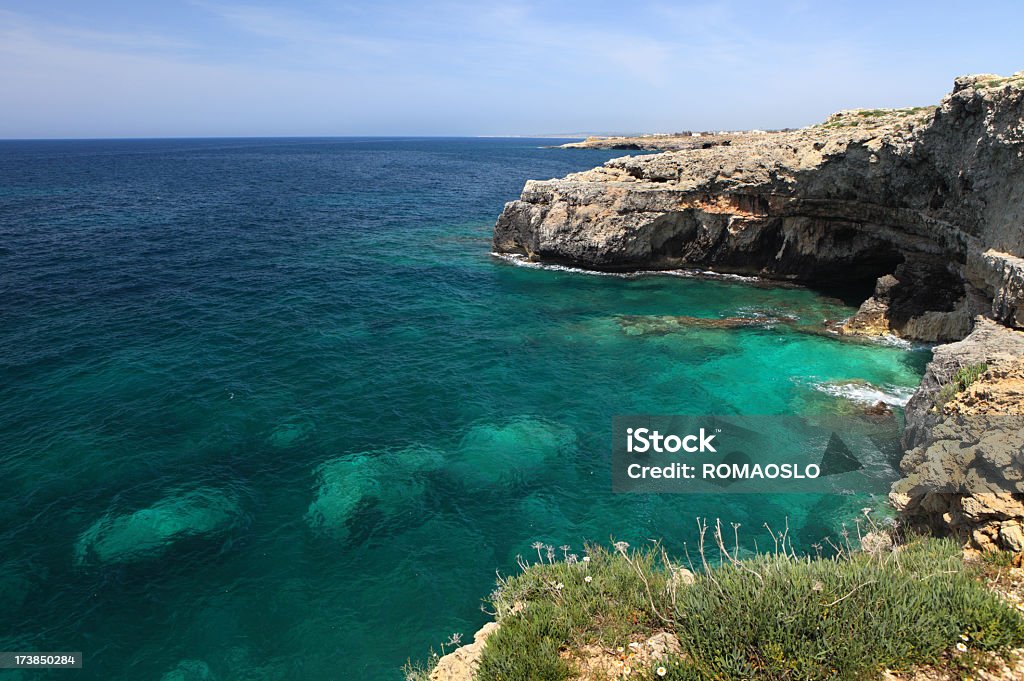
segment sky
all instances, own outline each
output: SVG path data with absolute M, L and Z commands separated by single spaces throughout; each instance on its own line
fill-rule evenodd
M 409 135 L 541 135 L 798 127 L 816 122 L 838 109 L 936 104 L 959 74 L 988 72 L 1006 74 L 1024 69 L 1024 20 L 1018 0 L 974 5 L 958 2 L 801 1 L 750 2 L 727 0 L 657 2 L 501 1 L 376 0 L 372 2 L 188 0 L 0 0 L 0 138 Z

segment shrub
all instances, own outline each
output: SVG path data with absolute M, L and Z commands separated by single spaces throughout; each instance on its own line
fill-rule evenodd
M 687 681 L 698 679 L 860 679 L 873 677 L 883 666 L 897 669 L 934 662 L 960 642 L 977 650 L 997 650 L 1024 642 L 1024 620 L 977 581 L 975 571 L 963 563 L 958 546 L 953 541 L 921 538 L 899 549 L 873 555 L 843 551 L 831 558 L 798 557 L 784 546 L 777 553 L 740 560 L 725 551 L 720 565 L 700 572 L 693 584 L 671 587 L 670 572 L 674 567 L 660 548 L 632 552 L 620 545 L 613 551 L 591 546 L 589 562 L 561 562 L 528 566 L 521 575 L 501 580 L 492 600 L 502 625 L 486 644 L 477 677 L 480 681 L 561 680 L 571 676 L 570 664 L 559 656 L 559 650 L 595 643 L 613 646 L 663 630 L 675 631 L 683 648 L 679 658 L 658 663 L 666 667 L 665 678 Z
M 902 550 L 877 558 L 862 553 L 835 559 L 798 559 L 782 555 L 760 556 L 741 565 L 727 564 L 679 595 L 677 615 L 680 623 L 678 631 L 692 663 L 711 677 L 780 679 L 869 678 L 882 667 L 899 668 L 934 662 L 966 635 L 971 646 L 985 650 L 998 649 L 1024 640 L 1024 621 L 984 587 L 964 565 L 956 543 L 920 538 Z
M 937 395 L 935 401 L 935 406 L 940 409 L 957 394 L 964 391 L 971 385 L 988 369 L 988 365 L 984 363 L 980 363 L 972 365 L 961 367 L 955 372 L 949 383 L 942 386 Z

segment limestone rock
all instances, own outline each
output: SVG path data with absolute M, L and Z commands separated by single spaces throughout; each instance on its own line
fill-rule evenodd
M 961 341 L 937 347 L 921 384 L 907 405 L 904 444 L 907 450 L 900 465 L 905 477 L 894 483 L 890 501 L 911 523 L 954 534 L 972 549 L 1024 551 L 1024 334 L 979 318 L 972 333 Z M 985 363 L 990 368 L 939 409 L 935 397 L 961 367 Z
M 651 667 L 653 664 L 681 654 L 682 648 L 679 640 L 675 634 L 668 632 L 659 632 L 644 640 L 631 641 L 628 645 L 616 650 L 596 645 L 585 645 L 578 648 L 562 651 L 560 656 L 569 661 L 578 672 L 574 678 L 578 681 L 602 681 L 609 679 L 625 678 L 631 675 L 630 670 L 640 670 Z
M 649 638 L 646 642 L 652 660 L 659 661 L 666 659 L 669 655 L 679 655 L 681 652 L 681 645 L 676 635 L 668 632 L 661 632 Z M 693 577 L 692 573 L 684 569 L 685 572 L 689 573 L 691 578 Z M 694 583 L 691 581 L 685 583 Z
M 910 449 L 918 445 L 931 427 L 940 419 L 932 410 L 936 396 L 940 389 L 951 381 L 956 371 L 962 367 L 984 363 L 992 366 L 1012 362 L 1024 355 L 1024 333 L 1014 331 L 987 319 L 977 318 L 974 323 L 974 330 L 963 340 L 939 346 L 933 350 L 933 357 L 926 370 L 920 386 L 906 405 L 907 426 L 904 437 L 904 447 Z
M 487 638 L 499 629 L 498 622 L 489 622 L 476 632 L 472 643 L 460 647 L 445 656 L 441 657 L 430 676 L 431 681 L 471 681 L 477 669 Z
M 1024 71 L 1005 78 L 988 74 L 956 78 L 952 91 L 934 108 L 838 112 L 820 125 L 792 131 L 591 139 L 576 146 L 633 149 L 665 149 L 661 154 L 614 158 L 601 167 L 551 180 L 526 182 L 519 199 L 507 204 L 494 229 L 494 251 L 600 270 L 699 268 L 860 292 L 867 299 L 856 315 L 837 329 L 852 336 L 891 334 L 948 345 L 938 346 L 920 387 L 906 407 L 904 478 L 893 486 L 891 501 L 912 521 L 949 531 L 979 548 L 1016 547 L 1024 536 L 1024 456 L 1015 447 L 1024 386 L 1013 365 L 1024 353 L 1024 307 Z M 743 326 L 753 322 L 737 319 L 706 321 L 681 318 L 640 321 L 620 320 L 627 333 L 660 333 L 695 326 Z M 936 396 L 961 367 L 982 363 L 991 368 L 982 378 L 942 408 L 936 408 Z
M 696 577 L 694 573 L 687 568 L 679 567 L 673 567 L 671 577 L 668 585 L 670 589 L 675 590 L 679 589 L 683 587 L 692 585 L 696 583 Z
M 882 292 L 847 329 L 945 342 L 965 335 L 972 317 L 981 311 L 1010 326 L 1024 322 L 1024 72 L 1006 79 L 990 76 L 960 78 L 939 106 L 913 109 L 840 112 L 821 125 L 787 132 L 633 138 L 610 141 L 589 140 L 580 146 L 671 149 L 660 154 L 612 159 L 602 167 L 552 180 L 527 182 L 518 201 L 508 202 L 494 229 L 494 251 L 523 254 L 531 258 L 607 270 L 694 267 L 850 289 L 872 287 L 878 279 Z

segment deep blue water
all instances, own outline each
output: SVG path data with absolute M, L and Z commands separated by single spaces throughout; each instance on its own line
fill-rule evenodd
M 695 516 L 722 516 L 755 534 L 764 522 L 789 523 L 804 548 L 873 500 L 856 497 L 648 496 L 611 494 L 608 447 L 612 415 L 631 413 L 787 414 L 852 408 L 845 396 L 904 395 L 918 380 L 926 353 L 897 347 L 850 344 L 784 327 L 646 333 L 622 324 L 622 315 L 788 315 L 809 326 L 851 313 L 840 303 L 803 289 L 767 289 L 741 282 L 667 276 L 615 277 L 518 267 L 489 256 L 490 230 L 505 201 L 516 198 L 525 179 L 554 177 L 596 165 L 623 152 L 543 149 L 550 139 L 234 139 L 212 140 L 0 142 L 0 650 L 83 651 L 85 668 L 77 672 L 0 672 L 0 678 L 159 679 L 395 679 L 407 657 L 419 657 L 457 631 L 469 636 L 488 617 L 478 609 L 498 570 L 509 572 L 535 539 L 580 550 L 584 541 L 664 539 L 671 551 L 695 537 Z

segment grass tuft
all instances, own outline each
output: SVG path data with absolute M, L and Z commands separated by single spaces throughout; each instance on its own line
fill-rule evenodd
M 674 632 L 682 645 L 680 655 L 657 661 L 650 669 L 634 668 L 631 678 L 781 680 L 868 679 L 884 668 L 897 669 L 937 662 L 960 644 L 972 652 L 998 650 L 1024 643 L 1024 620 L 978 581 L 975 569 L 965 565 L 954 541 L 918 537 L 903 547 L 870 552 L 841 550 L 832 557 L 797 556 L 785 542 L 775 552 L 742 559 L 725 547 L 716 524 L 715 537 L 721 558 L 711 567 L 701 544 L 701 568 L 691 581 L 670 578 L 681 570 L 659 546 L 636 551 L 621 543 L 614 548 L 589 547 L 588 559 L 524 565 L 522 574 L 500 580 L 491 600 L 502 627 L 487 640 L 476 678 L 480 681 L 561 681 L 573 677 L 572 659 L 559 653 L 595 644 L 611 650 L 660 631 Z
M 980 363 L 967 366 L 961 367 L 955 372 L 949 383 L 942 386 L 936 396 L 934 402 L 937 409 L 941 409 L 945 404 L 951 400 L 958 394 L 966 390 L 971 385 L 988 369 L 988 365 L 984 363 Z

